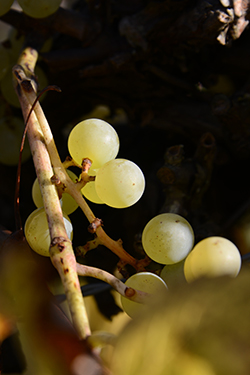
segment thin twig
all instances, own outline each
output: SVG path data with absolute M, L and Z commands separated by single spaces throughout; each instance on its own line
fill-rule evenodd
M 77 272 L 79 276 L 92 277 L 99 279 L 107 283 L 113 287 L 118 293 L 127 298 L 135 302 L 141 303 L 145 303 L 147 299 L 150 299 L 151 295 L 148 293 L 133 289 L 134 288 L 128 287 L 120 280 L 113 275 L 107 272 L 98 268 L 88 266 L 77 263 Z

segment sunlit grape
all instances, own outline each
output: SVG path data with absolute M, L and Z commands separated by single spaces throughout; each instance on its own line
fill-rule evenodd
M 200 277 L 216 277 L 226 275 L 233 277 L 237 276 L 241 267 L 241 256 L 237 247 L 228 239 L 221 237 L 208 237 L 198 243 L 187 257 L 184 266 L 184 271 L 185 277 L 188 282 L 191 282 Z
M 76 125 L 72 130 L 69 136 L 68 141 L 68 146 L 69 152 L 72 158 L 79 164 L 81 164 L 84 158 L 89 158 L 92 162 L 92 169 L 98 169 L 107 162 L 115 158 L 118 152 L 119 148 L 119 139 L 117 134 L 115 130 L 111 125 L 104 121 L 100 119 L 89 119 L 81 122 Z
M 140 168 L 134 163 L 125 159 L 115 159 L 108 162 L 99 169 L 97 173 L 95 183 L 96 191 L 100 199 L 106 204 L 115 208 L 123 208 L 128 207 L 136 203 L 141 197 L 145 188 L 145 181 L 144 176 Z
M 148 222 L 143 231 L 142 236 L 142 244 L 145 251 L 150 258 L 159 263 L 164 264 L 170 264 L 177 263 L 184 259 L 192 249 L 194 242 L 194 234 L 192 228 L 186 219 L 179 215 L 171 213 L 165 213 L 156 216 Z

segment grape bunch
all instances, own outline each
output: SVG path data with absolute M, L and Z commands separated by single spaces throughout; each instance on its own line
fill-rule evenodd
M 236 277 L 241 267 L 241 257 L 239 251 L 233 243 L 223 237 L 208 237 L 194 246 L 195 240 L 194 232 L 189 222 L 182 216 L 172 213 L 164 213 L 156 216 L 147 223 L 142 232 L 142 245 L 146 255 L 157 265 L 158 274 L 151 271 L 137 272 L 127 279 L 126 286 L 151 294 L 158 294 L 162 290 L 166 290 L 175 283 L 185 280 L 189 283 L 200 277 L 212 277 L 226 275 Z M 88 159 L 89 163 L 88 176 L 92 178 L 81 190 L 82 194 L 91 201 L 98 204 L 105 204 L 115 208 L 122 208 L 129 207 L 137 202 L 141 197 L 144 191 L 145 183 L 144 175 L 137 165 L 126 159 L 116 158 L 119 150 L 119 138 L 114 128 L 104 120 L 92 118 L 80 122 L 72 129 L 68 137 L 68 150 L 75 164 L 80 168 Z M 35 205 L 38 207 L 28 218 L 25 225 L 25 236 L 32 249 L 41 255 L 49 256 L 50 239 L 47 220 L 37 179 L 33 184 L 32 194 Z M 70 194 L 62 193 L 61 201 L 65 225 L 68 230 L 69 238 L 72 238 L 73 228 L 67 215 L 71 214 L 78 206 Z M 139 311 L 143 310 L 145 306 L 121 296 L 121 303 L 124 310 L 129 316 L 134 317 Z M 81 179 L 68 169 L 67 172 L 73 181 L 77 183 Z
M 119 138 L 114 128 L 105 121 L 98 119 L 88 119 L 81 122 L 74 127 L 70 133 L 68 139 L 68 147 L 71 157 L 80 165 L 83 159 L 89 158 L 92 163 L 89 172 L 89 176 L 95 176 L 95 180 L 89 188 L 88 185 L 82 189 L 82 193 L 91 201 L 98 203 L 104 203 L 115 208 L 123 208 L 131 206 L 140 199 L 144 191 L 145 185 L 145 181 L 143 173 L 137 165 L 130 161 L 125 159 L 116 159 L 119 149 Z
M 82 189 L 82 194 L 86 196 L 91 202 L 107 204 L 112 207 L 119 208 L 129 207 L 137 202 L 141 197 L 144 191 L 145 185 L 145 181 L 143 173 L 137 165 L 130 161 L 125 159 L 115 159 L 119 150 L 119 138 L 114 128 L 108 123 L 99 119 L 87 119 L 77 124 L 70 133 L 68 139 L 68 147 L 70 155 L 80 168 L 83 160 L 89 159 L 92 163 L 88 172 L 89 176 L 95 176 L 95 181 L 89 181 Z M 28 242 L 32 249 L 42 255 L 49 256 L 49 237 L 48 226 L 43 205 L 43 201 L 39 185 L 37 178 L 33 184 L 32 193 L 32 197 L 35 204 L 38 208 L 28 218 L 25 224 L 25 235 Z M 72 196 L 63 192 L 61 200 L 62 210 L 65 216 L 65 222 L 71 229 L 68 217 L 78 206 Z M 78 182 L 78 177 L 71 171 L 67 169 L 67 173 L 74 182 Z
M 227 275 L 227 276 L 236 277 L 241 269 L 241 256 L 239 250 L 232 242 L 225 238 L 221 237 L 209 237 L 202 240 L 193 247 L 194 243 L 194 232 L 187 220 L 179 215 L 171 213 L 164 213 L 156 216 L 147 223 L 142 233 L 142 243 L 144 250 L 148 257 L 159 264 L 159 276 L 153 273 L 147 272 L 142 272 L 133 275 L 124 283 L 129 287 L 155 295 L 160 292 L 160 287 L 159 278 L 164 284 L 166 289 L 171 288 L 184 281 L 190 283 L 201 277 L 212 278 Z M 143 306 L 137 302 L 131 301 L 122 296 L 121 301 L 124 310 L 129 316 L 134 317 L 143 309 Z M 163 269 L 160 265 L 164 265 Z

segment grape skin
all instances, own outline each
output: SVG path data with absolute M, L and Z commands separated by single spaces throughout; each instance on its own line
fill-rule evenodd
M 162 292 L 167 290 L 167 286 L 163 280 L 157 275 L 150 272 L 140 272 L 133 275 L 128 279 L 126 280 L 125 285 L 132 288 L 148 293 L 155 295 Z M 130 300 L 125 297 L 121 296 L 121 302 L 123 309 L 130 317 L 134 317 L 145 308 L 146 304 L 141 304 Z
M 41 207 L 32 212 L 29 216 L 26 221 L 24 230 L 26 239 L 32 249 L 40 255 L 49 257 L 50 255 L 49 251 L 50 245 L 51 239 L 50 241 L 50 236 L 47 218 L 45 211 L 43 207 Z M 73 234 L 73 228 L 69 218 L 64 212 L 63 217 L 64 223 L 68 237 L 72 240 Z
M 93 118 L 82 121 L 75 126 L 70 133 L 68 139 L 68 147 L 70 155 L 77 163 L 81 165 L 83 159 L 88 157 L 92 162 L 91 169 L 98 169 L 107 162 L 115 158 L 117 155 L 119 148 L 119 138 L 114 128 L 109 124 L 102 120 Z
M 54 13 L 58 10 L 62 0 L 18 0 L 18 2 L 22 9 L 24 13 L 25 13 L 29 16 L 35 18 L 44 18 L 49 16 Z
M 194 234 L 191 226 L 188 221 L 179 215 L 171 213 L 165 213 L 156 216 L 148 222 L 143 231 L 142 236 L 142 244 L 145 251 L 150 258 L 161 264 L 170 264 L 177 263 L 184 259 L 192 249 L 194 242 Z
M 139 167 L 134 163 L 125 159 L 115 159 L 110 161 L 98 170 L 95 181 L 96 185 L 96 191 L 101 200 L 108 205 L 115 208 L 126 208 L 136 203 L 141 197 L 145 188 L 145 179 L 143 174 Z
M 241 256 L 237 247 L 229 240 L 222 237 L 215 236 L 206 238 L 198 243 L 193 249 L 186 259 L 184 266 L 184 274 L 187 281 L 191 282 L 200 277 L 216 277 L 226 275 L 233 277 L 237 276 L 241 267 Z

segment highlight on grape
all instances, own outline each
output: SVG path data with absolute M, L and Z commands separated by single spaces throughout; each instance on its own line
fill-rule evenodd
M 164 213 L 156 216 L 148 222 L 143 231 L 142 236 L 142 244 L 145 251 L 148 256 L 155 261 L 162 264 L 171 264 L 179 262 L 186 257 L 193 247 L 194 241 L 194 234 L 191 226 L 186 219 L 179 215 L 171 213 Z
M 91 168 L 93 169 L 97 169 L 104 165 L 107 162 L 113 159 L 117 156 L 119 148 L 119 138 L 114 128 L 108 123 L 100 119 L 93 118 L 82 121 L 75 126 L 70 133 L 68 139 L 68 147 L 71 157 L 80 165 L 82 164 L 82 160 L 86 158 L 90 159 L 92 163 Z
M 241 269 L 241 256 L 237 247 L 229 240 L 223 237 L 213 236 L 204 239 L 198 243 L 196 245 L 187 257 L 184 266 L 184 271 L 185 277 L 188 282 L 191 282 L 201 277 L 217 277 L 227 275 L 227 276 L 236 277 Z
M 105 164 L 97 171 L 95 185 L 97 194 L 102 201 L 108 205 L 115 208 L 124 208 L 134 205 L 141 197 L 145 188 L 145 181 L 144 176 L 140 168 L 134 163 L 125 159 L 114 159 Z

